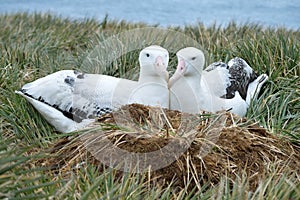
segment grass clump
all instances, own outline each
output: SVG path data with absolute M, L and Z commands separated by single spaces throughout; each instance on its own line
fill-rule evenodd
M 199 43 L 207 52 L 207 63 L 218 60 L 227 61 L 235 56 L 242 57 L 259 73 L 267 73 L 270 77 L 259 98 L 250 105 L 246 122 L 232 123 L 229 129 L 240 130 L 255 124 L 266 129 L 265 141 L 252 139 L 253 135 L 243 135 L 250 140 L 258 142 L 240 146 L 248 149 L 237 149 L 236 153 L 244 152 L 248 160 L 238 159 L 228 146 L 219 143 L 213 149 L 216 157 L 203 157 L 214 160 L 209 168 L 213 169 L 219 158 L 221 169 L 239 163 L 238 172 L 225 170 L 216 175 L 217 171 L 204 171 L 211 174 L 211 179 L 205 178 L 194 179 L 200 170 L 184 159 L 172 165 L 179 167 L 177 173 L 184 173 L 184 168 L 191 173 L 183 179 L 181 185 L 178 176 L 173 176 L 176 168 L 165 171 L 172 174 L 164 181 L 157 181 L 166 174 L 143 174 L 127 173 L 121 174 L 117 171 L 103 167 L 86 151 L 85 146 L 79 144 L 77 139 L 82 132 L 66 134 L 58 133 L 23 99 L 13 93 L 26 83 L 59 70 L 66 69 L 81 69 L 87 55 L 100 43 L 106 39 L 123 31 L 147 27 L 147 24 L 135 24 L 105 20 L 101 22 L 91 19 L 80 21 L 59 18 L 48 14 L 34 14 L 20 13 L 0 16 L 0 176 L 0 198 L 17 199 L 49 199 L 53 198 L 74 199 L 89 199 L 108 198 L 135 199 L 139 198 L 152 199 L 156 198 L 167 199 L 209 198 L 244 199 L 299 199 L 300 193 L 299 170 L 299 161 L 288 156 L 299 156 L 300 134 L 300 109 L 299 105 L 300 95 L 300 31 L 281 28 L 268 28 L 253 24 L 237 26 L 234 22 L 223 28 L 215 25 L 208 27 L 198 24 L 181 28 L 175 27 L 169 29 L 188 36 Z M 127 52 L 112 62 L 106 64 L 107 68 L 106 74 L 121 77 L 125 75 L 135 79 L 138 50 Z M 253 158 L 247 157 L 247 152 L 258 146 L 265 147 L 264 151 L 255 151 L 257 157 L 265 161 L 256 175 L 250 165 Z M 144 45 L 154 42 L 167 48 L 171 40 L 167 37 L 162 39 L 150 31 Z M 175 52 L 171 52 L 170 71 L 176 67 Z M 224 140 L 236 136 L 239 140 L 241 135 L 229 131 Z M 111 124 L 106 126 L 108 131 L 120 128 Z M 125 39 L 121 45 L 125 46 L 135 41 Z M 154 127 L 144 125 L 141 129 L 147 130 Z M 209 161 L 202 161 L 204 169 Z M 105 46 L 106 50 L 113 47 Z M 269 140 L 277 142 L 271 144 Z

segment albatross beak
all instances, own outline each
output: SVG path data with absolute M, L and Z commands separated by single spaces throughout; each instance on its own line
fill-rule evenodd
M 184 72 L 186 71 L 186 63 L 184 59 L 179 57 L 178 58 L 178 64 L 176 68 L 176 70 L 172 77 L 170 78 L 169 83 L 169 87 L 170 87 L 178 80 L 183 76 L 184 76 Z
M 165 65 L 163 61 L 163 58 L 160 56 L 159 55 L 156 59 L 155 66 L 156 64 L 156 67 L 160 68 L 161 67 L 165 67 Z
M 156 59 L 155 63 L 155 67 L 157 71 L 157 73 L 163 76 L 166 81 L 168 81 L 169 77 L 169 75 L 167 71 L 166 72 L 166 67 L 162 57 L 160 56 L 159 55 Z
M 176 74 L 181 75 L 183 76 L 185 71 L 186 71 L 186 63 L 184 59 L 183 58 L 179 58 L 178 60 L 178 64 L 175 72 Z

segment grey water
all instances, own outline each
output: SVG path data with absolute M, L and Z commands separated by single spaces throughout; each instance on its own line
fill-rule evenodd
M 285 27 L 289 29 L 300 29 L 300 0 L 290 0 L 286 1 L 280 0 L 50 0 L 46 1 L 38 0 L 0 0 L 0 14 L 6 14 L 20 12 L 26 12 L 51 13 L 55 15 L 72 19 L 80 20 L 88 18 L 93 18 L 102 21 L 107 14 L 109 19 L 116 20 L 125 20 L 129 22 L 143 22 L 150 25 L 171 26 L 177 26 L 192 25 L 200 22 L 207 26 L 214 24 L 224 26 L 233 21 L 239 24 L 250 23 L 257 23 L 263 26 L 276 28 L 279 27 Z

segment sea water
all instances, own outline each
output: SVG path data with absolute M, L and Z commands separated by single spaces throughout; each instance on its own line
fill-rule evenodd
M 283 26 L 290 29 L 300 29 L 300 0 L 290 0 L 286 1 L 278 0 L 144 0 L 53 0 L 44 1 L 38 0 L 0 0 L 0 14 L 14 13 L 19 11 L 49 13 L 73 19 L 97 18 L 100 22 L 108 14 L 108 19 L 119 20 L 125 20 L 129 22 L 144 22 L 151 25 L 170 26 L 175 26 L 192 25 L 200 22 L 207 26 L 214 24 L 225 26 L 233 20 L 239 24 L 250 23 L 257 23 L 261 25 L 274 28 Z

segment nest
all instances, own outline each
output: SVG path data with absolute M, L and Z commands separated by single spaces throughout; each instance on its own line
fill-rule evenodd
M 224 112 L 215 114 L 205 113 L 194 115 L 158 108 L 134 104 L 123 106 L 120 110 L 101 117 L 81 135 L 73 139 L 65 138 L 58 141 L 50 150 L 50 155 L 55 155 L 41 162 L 54 172 L 66 175 L 72 170 L 80 165 L 88 163 L 99 167 L 100 174 L 106 167 L 112 167 L 118 171 L 121 177 L 123 172 L 149 173 L 154 184 L 166 185 L 170 183 L 174 186 L 184 188 L 187 184 L 191 188 L 203 185 L 215 185 L 219 183 L 221 178 L 225 176 L 233 181 L 242 176 L 247 176 L 249 183 L 249 188 L 254 191 L 263 177 L 269 172 L 271 164 L 276 164 L 278 176 L 286 169 L 299 174 L 300 168 L 300 149 L 285 139 L 274 136 L 256 124 L 249 124 L 244 118 L 238 118 L 230 113 Z

